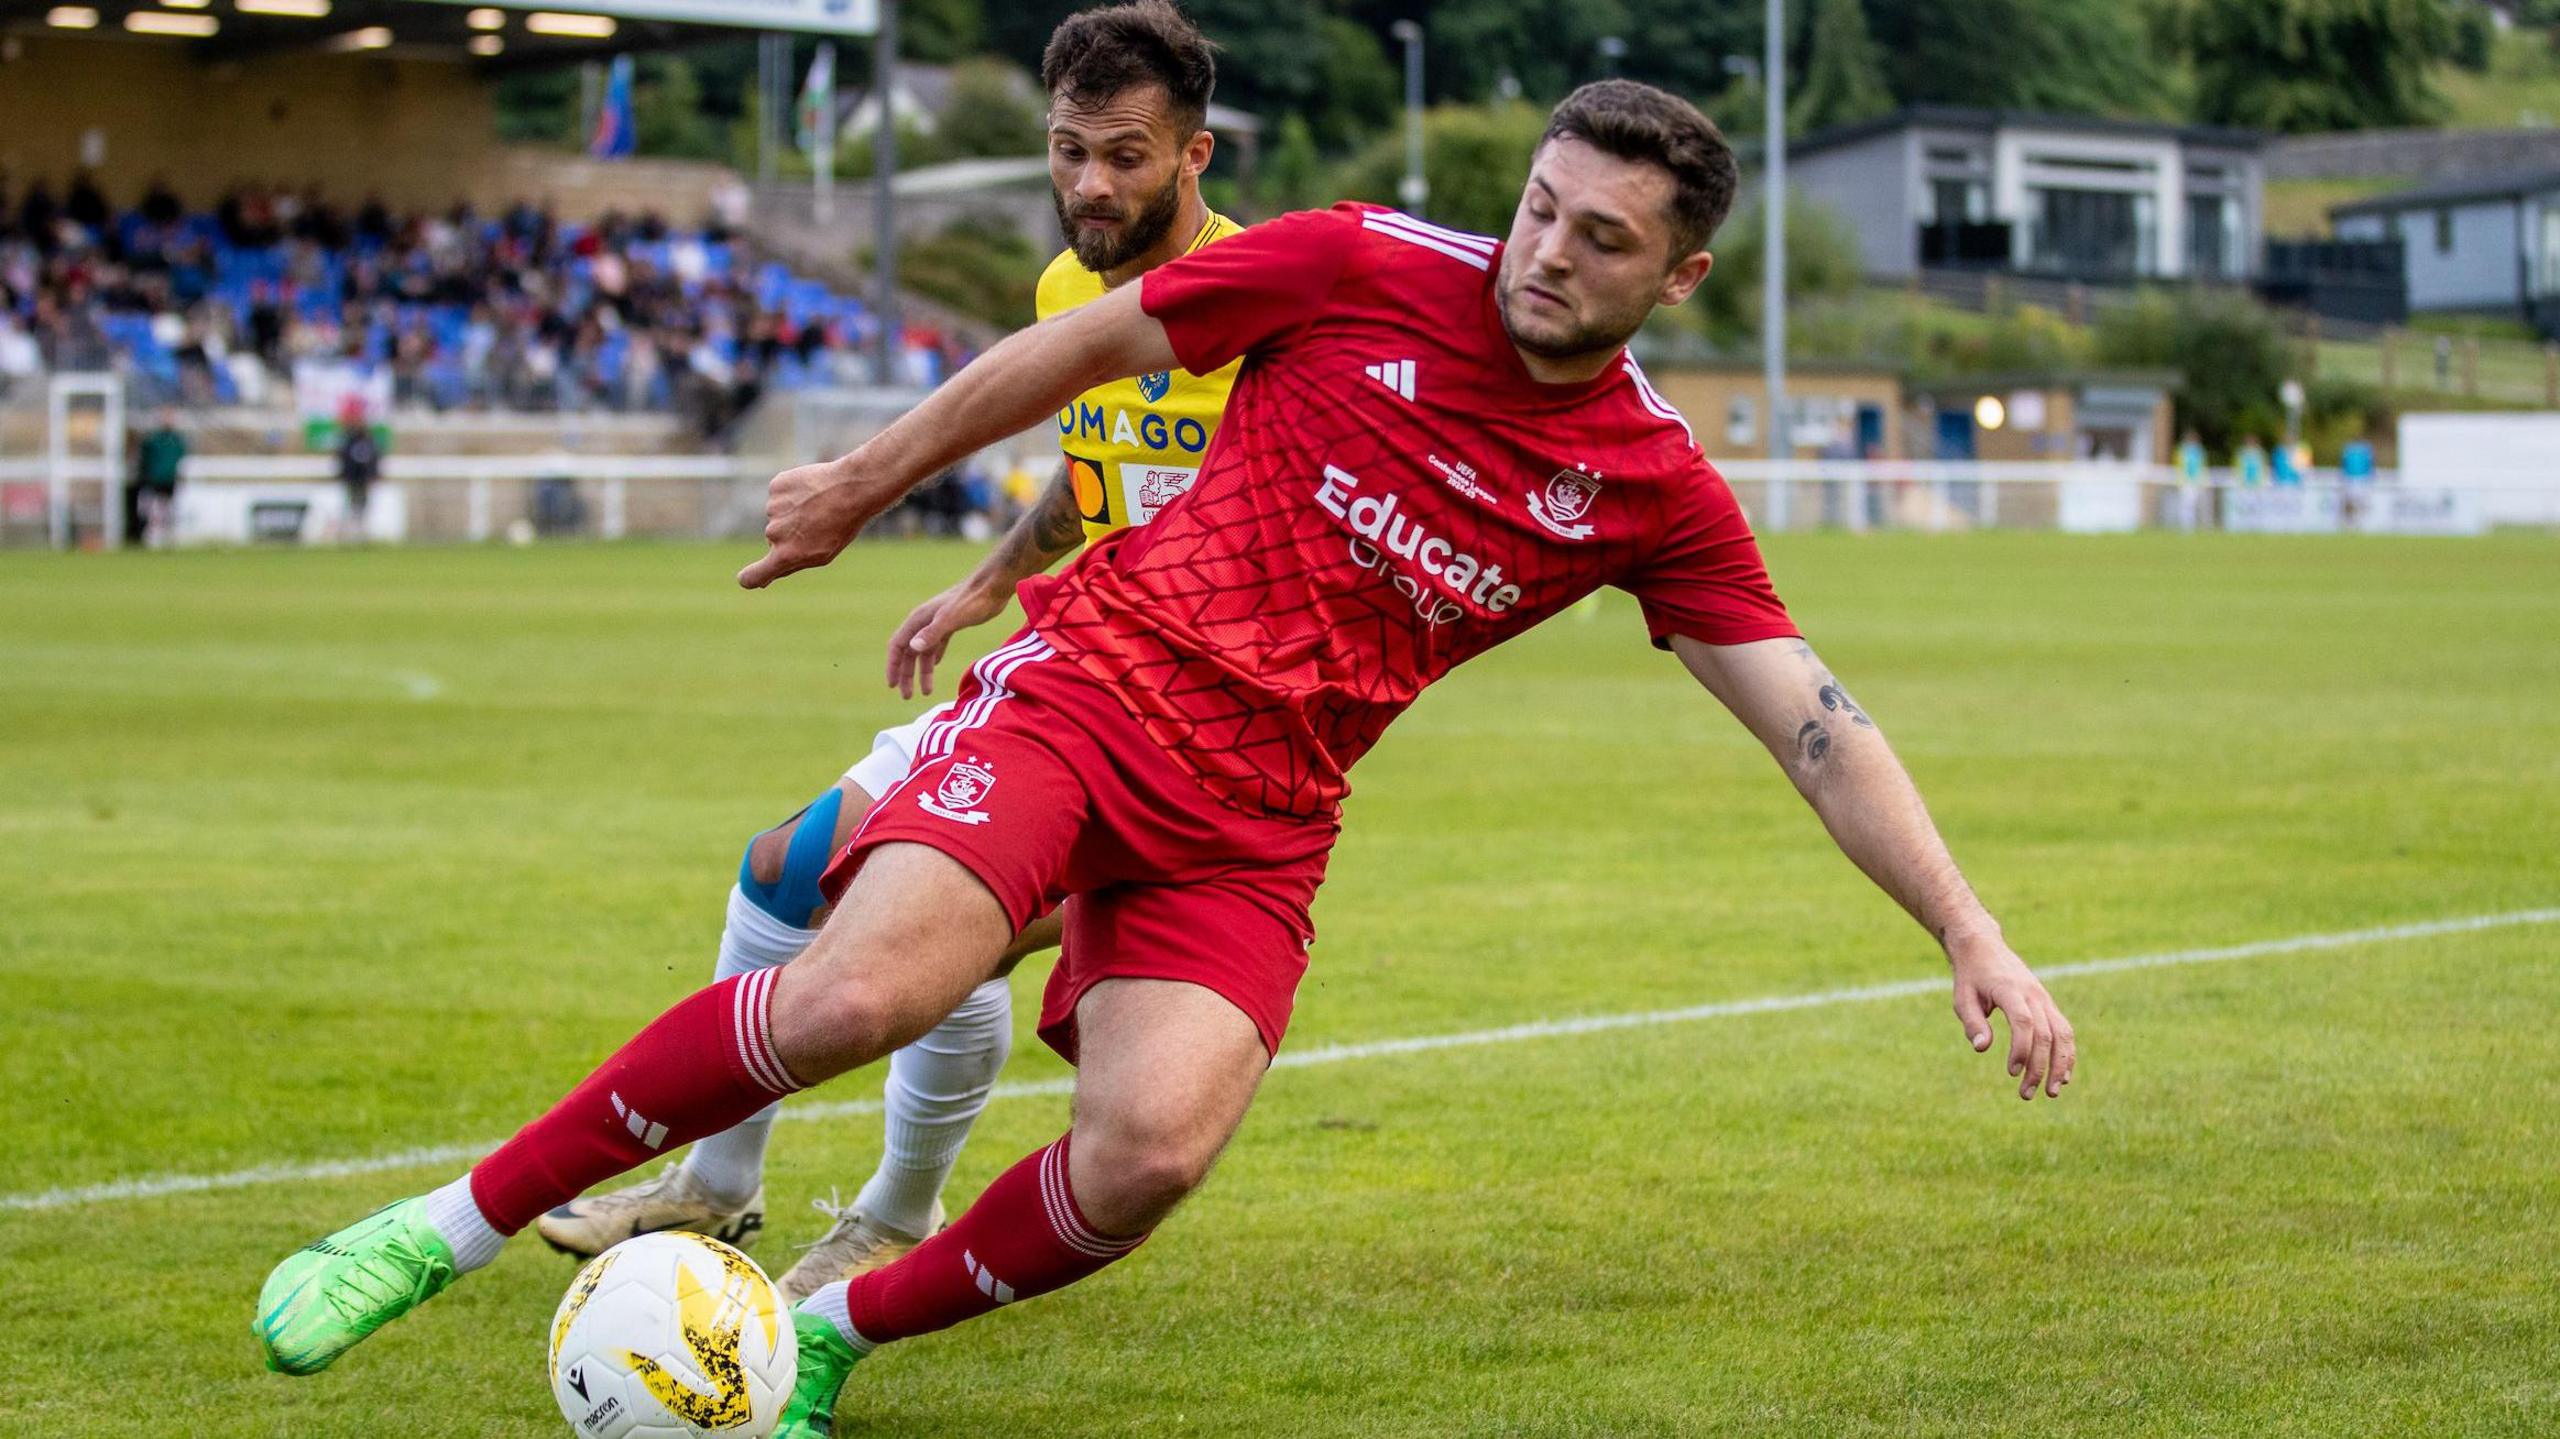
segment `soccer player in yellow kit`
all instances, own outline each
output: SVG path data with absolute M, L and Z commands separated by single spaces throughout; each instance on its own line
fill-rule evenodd
M 1202 124 L 1214 74 L 1212 51 L 1193 26 L 1161 0 L 1082 11 L 1059 26 L 1044 55 L 1043 81 L 1053 100 L 1049 138 L 1055 204 L 1068 246 L 1045 270 L 1036 293 L 1041 319 L 1084 304 L 1165 262 L 1238 232 L 1238 224 L 1206 208 L 1197 183 L 1214 145 Z M 1238 366 L 1201 378 L 1173 369 L 1086 390 L 1057 417 L 1063 462 L 1050 487 L 965 579 L 917 608 L 890 639 L 887 680 L 903 694 L 931 693 L 935 666 L 954 634 L 1002 614 L 1020 580 L 1045 571 L 1085 541 L 1147 520 L 1190 485 L 1220 421 Z M 777 1282 L 790 1303 L 825 1284 L 896 1259 L 942 1224 L 941 1190 L 1011 1048 L 1010 986 L 1001 975 L 982 986 L 941 1025 L 891 1058 L 885 1092 L 883 1160 L 849 1209 L 832 1209 L 832 1229 Z M 909 723 L 877 734 L 871 751 L 794 817 L 752 839 L 729 898 L 716 975 L 723 978 L 785 964 L 813 940 L 826 910 L 816 879 L 874 802 L 904 777 L 919 739 L 950 707 L 940 704 Z M 564 1204 L 536 1224 L 554 1248 L 589 1256 L 637 1233 L 679 1228 L 744 1243 L 763 1227 L 762 1159 L 778 1103 L 747 1122 L 695 1145 L 682 1163 L 643 1183 Z M 1055 915 L 1034 921 L 1009 950 L 1002 970 L 1059 942 Z

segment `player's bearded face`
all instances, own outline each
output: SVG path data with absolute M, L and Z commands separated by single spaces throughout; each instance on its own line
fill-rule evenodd
M 1119 268 L 1149 251 L 1170 231 L 1180 212 L 1182 197 L 1179 166 L 1174 166 L 1160 189 L 1133 204 L 1120 199 L 1090 200 L 1053 189 L 1053 198 L 1064 239 L 1084 268 L 1095 273 Z
M 1129 266 L 1161 243 L 1179 218 L 1184 205 L 1185 151 L 1182 131 L 1168 111 L 1169 100 L 1161 86 L 1146 84 L 1089 104 L 1063 95 L 1052 104 L 1049 148 L 1053 201 L 1065 241 L 1085 269 L 1100 273 Z

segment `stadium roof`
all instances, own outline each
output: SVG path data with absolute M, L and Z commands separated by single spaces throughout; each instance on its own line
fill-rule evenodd
M 2543 168 L 2445 181 L 2335 206 L 2329 212 L 2333 219 L 2361 215 L 2384 214 L 2477 201 L 2514 200 L 2560 189 L 2560 170 Z
M 837 0 L 610 0 L 587 7 L 565 0 L 554 10 L 535 10 L 524 0 L 504 0 L 482 7 L 442 0 L 65 0 L 0 0 L 0 33 L 75 37 L 83 34 L 185 46 L 206 64 L 291 54 L 358 51 L 395 57 L 460 61 L 493 71 L 540 68 L 620 53 L 699 45 L 782 29 L 819 28 L 787 23 L 795 12 L 838 8 L 866 24 L 870 6 L 840 7 Z M 718 24 L 673 17 L 736 12 L 752 24 Z M 857 27 L 850 22 L 829 27 L 844 35 Z
M 1819 131 L 1790 145 L 1790 155 L 1809 154 L 1917 126 L 1987 132 L 2005 128 L 2056 130 L 2080 133 L 2179 139 L 2188 143 L 2228 148 L 2259 149 L 2266 139 L 2258 132 L 2206 126 L 2017 110 L 1933 105 L 1910 106 L 1878 119 Z

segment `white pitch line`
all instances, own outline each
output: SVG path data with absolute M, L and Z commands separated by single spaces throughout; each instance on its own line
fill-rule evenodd
M 1474 1031 L 1436 1034 L 1289 1051 L 1278 1057 L 1273 1068 L 1315 1067 L 1369 1059 L 1944 993 L 1948 981 L 1932 977 L 1880 984 L 1703 1004 L 1688 1007 L 1540 1021 Z M 339 1160 L 270 1165 L 213 1174 L 172 1174 L 0 1196 L 0 1211 L 34 1211 L 457 1164 L 478 1159 L 503 1141 L 491 1140 L 473 1144 L 445 1145 Z M 2038 970 L 2042 978 L 2057 979 L 2166 967 L 2207 964 L 2503 928 L 2560 923 L 2560 908 L 2541 908 L 2054 965 Z M 789 1104 L 782 1112 L 783 1119 L 816 1121 L 879 1113 L 881 1100 Z M 1073 1081 L 1062 1079 L 997 1085 L 992 1096 L 1001 1100 L 1070 1095 Z

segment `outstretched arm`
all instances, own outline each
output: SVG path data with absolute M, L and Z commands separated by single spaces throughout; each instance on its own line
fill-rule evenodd
M 972 453 L 1055 415 L 1074 395 L 1101 383 L 1174 366 L 1178 362 L 1163 325 L 1140 308 L 1140 285 L 1125 285 L 1087 304 L 1011 335 L 951 378 L 909 413 L 844 458 L 786 470 L 772 482 L 768 499 L 767 554 L 739 573 L 740 585 L 759 589 L 781 576 L 828 563 L 873 519 L 919 483 Z
M 1049 486 L 969 574 L 949 589 L 918 606 L 895 631 L 888 644 L 886 682 L 907 698 L 932 694 L 935 670 L 954 634 L 1002 614 L 1021 580 L 1043 573 L 1083 543 L 1083 522 L 1067 466 L 1062 463 Z
M 1953 971 L 1955 1012 L 1977 1052 L 1991 1045 L 1990 1010 L 2006 1013 L 2011 1031 L 2009 1072 L 2020 1079 L 2020 1097 L 2056 1096 L 2072 1076 L 2077 1058 L 2072 1028 L 2054 1001 L 2009 945 L 1956 866 L 1905 769 L 1871 719 L 1804 642 L 1790 638 L 1716 647 L 1675 635 L 1672 648 L 1693 675 L 1768 747 L 1846 855 L 1941 942 Z

